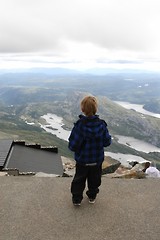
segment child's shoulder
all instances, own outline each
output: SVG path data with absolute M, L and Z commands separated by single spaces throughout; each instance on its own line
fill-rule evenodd
M 83 116 L 81 115 L 79 115 L 79 119 L 78 120 L 74 122 L 75 127 L 76 126 L 80 124 L 81 124 Z
M 107 124 L 105 120 L 103 119 L 98 119 L 103 123 L 105 123 L 103 124 L 107 126 Z
M 90 122 L 98 122 L 103 123 L 106 127 L 107 125 L 107 124 L 105 120 L 100 118 L 99 119 L 99 115 L 95 115 L 91 118 L 89 117 L 85 117 L 85 116 L 81 114 L 80 116 L 79 114 L 79 119 L 75 122 L 75 126 L 76 124 L 77 126 L 82 124 L 82 125 L 87 123 Z
M 74 125 L 78 125 L 84 122 L 84 116 L 82 115 L 77 116 L 80 118 L 74 123 Z

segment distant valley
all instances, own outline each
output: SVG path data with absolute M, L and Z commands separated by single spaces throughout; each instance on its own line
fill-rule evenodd
M 80 113 L 79 104 L 83 96 L 90 94 L 98 96 L 99 106 L 98 113 L 101 118 L 105 119 L 108 124 L 109 129 L 113 137 L 113 143 L 108 151 L 132 154 L 148 159 L 160 160 L 160 153 L 151 153 L 147 154 L 130 148 L 117 142 L 116 135 L 129 136 L 152 144 L 160 148 L 160 119 L 139 113 L 134 110 L 128 110 L 117 104 L 113 101 L 126 101 L 132 103 L 140 104 L 144 105 L 145 109 L 156 113 L 160 113 L 160 98 L 159 94 L 160 90 L 160 75 L 127 73 L 115 74 L 110 73 L 106 75 L 80 74 L 75 73 L 61 74 L 50 72 L 26 72 L 20 73 L 0 73 L 0 138 L 7 138 L 25 139 L 34 142 L 41 141 L 41 144 L 48 145 L 57 145 L 62 155 L 72 156 L 67 147 L 67 142 L 64 141 L 51 134 L 47 133 L 44 129 L 40 128 L 40 123 L 45 123 L 41 116 L 48 113 L 53 113 L 63 118 L 66 129 L 71 129 L 78 116 Z M 31 126 L 25 122 L 35 123 Z

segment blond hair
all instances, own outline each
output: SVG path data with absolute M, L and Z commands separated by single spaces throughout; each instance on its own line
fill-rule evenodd
M 96 114 L 98 105 L 97 103 L 97 99 L 95 97 L 91 96 L 86 96 L 86 98 L 85 96 L 81 102 L 81 109 L 83 113 L 87 116 L 92 116 Z

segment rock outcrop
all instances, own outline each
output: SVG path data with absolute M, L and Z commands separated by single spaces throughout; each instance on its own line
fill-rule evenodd
M 114 159 L 110 157 L 105 157 L 104 161 L 102 165 L 102 174 L 108 174 L 113 173 L 118 169 L 121 164 L 119 161 Z
M 143 164 L 136 164 L 135 166 L 130 169 L 128 168 L 126 168 L 122 166 L 119 167 L 116 172 L 112 174 L 111 173 L 109 177 L 114 178 L 118 178 L 131 179 L 135 178 L 133 179 L 139 179 L 146 178 L 146 174 L 142 171 L 144 167 Z

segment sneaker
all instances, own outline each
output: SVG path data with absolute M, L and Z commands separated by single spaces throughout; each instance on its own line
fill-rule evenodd
M 76 206 L 80 206 L 81 204 L 81 202 L 76 200 L 73 200 L 73 205 Z
M 89 199 L 89 203 L 94 204 L 95 203 L 95 199 Z

